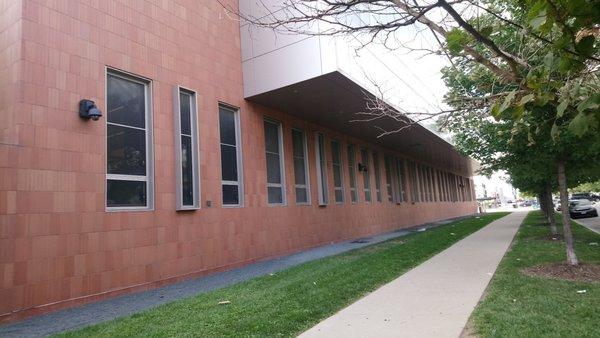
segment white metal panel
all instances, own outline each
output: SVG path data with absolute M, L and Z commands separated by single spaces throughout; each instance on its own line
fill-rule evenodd
M 244 96 L 248 97 L 309 79 L 323 74 L 321 70 L 321 57 L 318 37 L 313 37 L 280 49 L 279 49 L 244 62 L 243 64 L 244 78 Z

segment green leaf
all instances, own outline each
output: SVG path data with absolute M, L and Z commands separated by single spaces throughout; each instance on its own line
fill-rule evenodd
M 588 109 L 592 110 L 600 108 L 600 94 L 595 94 L 578 104 L 577 109 L 580 113 Z
M 568 127 L 569 131 L 573 132 L 575 135 L 579 136 L 583 136 L 589 130 L 589 126 L 592 121 L 590 121 L 590 116 L 580 111 L 570 123 Z
M 462 30 L 457 28 L 453 28 L 446 36 L 446 40 L 448 49 L 451 54 L 455 55 L 461 52 L 468 44 L 471 40 L 470 36 Z
M 497 121 L 501 120 L 500 119 L 500 112 L 498 103 L 497 102 L 493 104 L 490 110 L 490 115 Z
M 512 116 L 513 120 L 518 121 L 522 119 L 525 110 L 523 105 L 517 105 L 512 108 Z
M 515 96 L 515 92 L 513 91 L 506 96 L 506 97 L 499 109 L 500 109 L 500 112 L 503 112 L 509 107 L 513 100 Z
M 544 64 L 547 68 L 552 69 L 555 67 L 556 62 L 556 58 L 553 52 L 548 52 L 544 58 Z
M 546 11 L 545 9 L 541 9 L 533 19 L 531 19 L 529 23 L 531 27 L 535 29 L 539 29 L 542 25 L 546 23 L 547 18 Z
M 522 97 L 519 104 L 522 105 L 526 104 L 526 103 L 530 102 L 535 98 L 534 94 L 529 94 Z
M 557 108 L 557 117 L 562 117 L 565 111 L 569 104 L 569 100 L 567 99 L 563 99 L 565 100 L 561 101 Z

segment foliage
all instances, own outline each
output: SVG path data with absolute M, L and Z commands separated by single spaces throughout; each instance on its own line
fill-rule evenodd
M 581 184 L 577 186 L 572 189 L 573 192 L 600 192 L 600 179 L 599 181 L 586 183 Z
M 503 50 L 525 62 L 526 66 L 518 68 L 518 81 L 508 82 L 484 65 L 456 58 L 453 66 L 445 68 L 443 73 L 449 92 L 445 100 L 461 113 L 443 117 L 438 123 L 455 133 L 457 146 L 464 152 L 481 162 L 484 173 L 502 169 L 509 171 L 514 186 L 524 191 L 538 194 L 547 183 L 556 188 L 556 161 L 566 161 L 570 187 L 600 177 L 600 167 L 596 164 L 600 159 L 600 83 L 598 75 L 598 62 L 593 59 L 598 56 L 599 45 L 595 35 L 582 33 L 594 27 L 600 20 L 599 6 L 594 8 L 584 0 L 552 2 L 541 0 L 520 2 L 507 1 L 488 3 L 489 12 L 469 21 L 480 32 L 492 32 L 487 36 Z M 504 13 L 513 20 L 509 24 L 496 13 Z M 582 12 L 577 8 L 584 5 L 591 9 Z M 452 43 L 463 43 L 466 39 L 456 39 Z M 484 49 L 478 44 L 471 44 L 473 48 Z

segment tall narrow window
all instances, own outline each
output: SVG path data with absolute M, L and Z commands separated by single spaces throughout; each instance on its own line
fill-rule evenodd
M 283 153 L 282 130 L 281 123 L 269 120 L 264 120 L 265 148 L 266 155 L 267 187 L 267 199 L 269 204 L 276 204 L 280 205 L 285 204 L 285 178 L 283 172 Z
M 445 184 L 444 184 L 446 192 L 446 201 L 451 202 L 451 198 L 449 182 L 449 178 L 448 173 L 445 172 L 444 175 L 444 180 Z
M 430 170 L 431 168 L 427 166 L 424 167 L 425 171 L 425 175 L 427 186 L 427 191 L 428 201 L 431 202 L 433 201 L 433 184 Z
M 237 110 L 224 105 L 219 105 L 219 123 L 220 137 L 221 159 L 222 183 L 222 204 L 228 206 L 239 206 L 243 204 L 241 151 L 239 125 L 239 113 Z
M 401 202 L 405 202 L 406 200 L 406 194 L 404 186 L 404 180 L 406 176 L 405 173 L 404 163 L 402 159 L 397 158 L 396 161 L 396 173 L 397 181 L 398 201 Z
M 365 201 L 370 203 L 372 199 L 371 194 L 371 186 L 369 168 L 370 170 L 369 162 L 368 153 L 367 149 L 363 148 L 362 147 L 360 151 L 361 153 L 361 160 L 363 167 L 363 177 L 364 189 Z
M 349 178 L 350 182 L 349 181 L 350 190 L 351 202 L 355 204 L 358 200 L 358 192 L 356 187 L 357 183 L 356 176 L 356 169 L 355 150 L 354 145 L 348 143 L 347 150 L 347 154 L 349 174 Z
M 375 184 L 376 200 L 379 202 L 383 201 L 382 200 L 381 187 L 381 176 L 379 158 L 376 152 L 372 152 L 373 163 L 373 167 L 375 180 Z
M 419 189 L 419 183 L 417 165 L 414 161 L 411 161 L 409 165 L 409 170 L 411 187 L 411 194 L 412 202 L 420 202 Z
M 325 154 L 325 138 L 324 134 L 317 132 L 316 135 L 316 141 L 317 173 L 318 193 L 319 205 L 328 205 L 328 189 L 327 176 Z
M 391 165 L 392 160 L 391 157 L 386 155 L 385 157 L 384 155 L 384 165 L 386 184 L 386 189 L 389 203 L 394 201 L 393 189 L 392 176 L 392 163 Z
M 447 202 L 448 200 L 447 192 L 446 181 L 445 172 L 440 172 L 441 186 L 442 187 L 443 201 Z
M 443 202 L 442 183 L 440 179 L 440 172 L 439 170 L 435 170 L 435 176 L 437 184 L 437 187 L 436 192 L 438 197 L 438 201 Z
M 195 209 L 199 208 L 199 191 L 198 172 L 197 155 L 198 151 L 197 144 L 197 127 L 196 96 L 194 92 L 178 87 L 174 87 L 174 115 L 175 137 L 176 188 L 176 206 L 178 210 Z
M 444 173 L 443 177 L 445 184 L 444 184 L 446 192 L 446 200 L 447 202 L 451 202 L 450 189 L 449 184 L 448 173 Z
M 344 201 L 343 177 L 340 143 L 335 140 L 331 142 L 332 160 L 333 175 L 334 193 L 334 198 L 336 203 L 343 203 Z
M 309 186 L 309 177 L 307 159 L 306 136 L 303 130 L 296 129 L 292 129 L 293 154 L 294 166 L 295 185 L 296 203 L 299 204 L 309 204 L 310 193 Z
M 423 165 L 419 165 L 419 171 L 418 175 L 420 180 L 420 190 L 421 194 L 420 201 L 424 202 L 428 202 L 427 196 L 425 171 Z
M 110 71 L 107 74 L 107 112 L 106 116 L 107 130 L 107 142 L 106 205 L 109 210 L 151 209 L 153 205 L 152 195 L 153 189 L 152 179 L 153 171 L 152 146 L 152 125 L 150 97 L 150 81 L 122 74 L 118 72 Z

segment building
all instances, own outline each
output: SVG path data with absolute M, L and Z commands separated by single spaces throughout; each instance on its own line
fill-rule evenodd
M 225 15 L 217 1 L 65 1 L 9 0 L 0 2 L 0 321 L 8 321 L 197 276 L 312 247 L 476 212 L 470 160 L 459 155 L 452 146 L 423 127 L 415 127 L 403 133 L 379 139 L 375 128 L 348 123 L 348 116 L 365 105 L 362 85 L 332 59 L 324 63 L 325 49 L 312 50 L 315 37 L 277 49 L 248 40 L 247 29 Z M 103 115 L 97 120 L 79 117 L 80 100 L 92 100 Z

